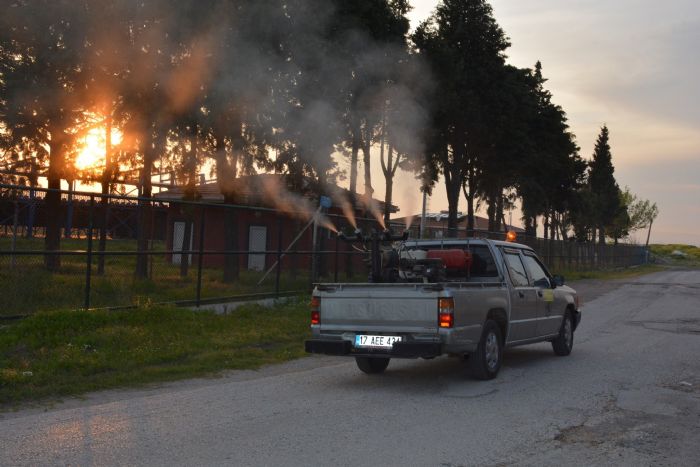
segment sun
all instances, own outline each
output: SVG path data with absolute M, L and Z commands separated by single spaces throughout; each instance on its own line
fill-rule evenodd
M 77 156 L 74 162 L 75 167 L 80 170 L 85 170 L 98 167 L 104 164 L 105 154 L 105 127 L 99 127 L 89 130 L 81 140 Z M 121 141 L 122 133 L 117 129 L 113 127 L 111 136 L 112 140 L 112 145 L 118 145 Z

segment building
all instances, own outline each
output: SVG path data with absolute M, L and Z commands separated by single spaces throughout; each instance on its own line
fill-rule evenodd
M 334 185 L 328 186 L 323 193 L 309 183 L 300 189 L 292 189 L 282 174 L 260 174 L 236 178 L 230 187 L 235 196 L 233 205 L 224 205 L 220 188 L 216 181 L 197 185 L 198 203 L 181 203 L 184 196 L 183 187 L 176 186 L 155 195 L 156 199 L 170 202 L 166 222 L 166 249 L 174 253 L 167 256 L 173 263 L 181 264 L 182 258 L 178 251 L 189 250 L 195 252 L 189 256 L 190 263 L 196 264 L 199 249 L 205 252 L 202 259 L 204 267 L 223 267 L 226 258 L 222 251 L 237 252 L 240 267 L 255 270 L 265 270 L 276 262 L 278 251 L 287 249 L 298 235 L 298 239 L 285 261 L 293 267 L 309 267 L 312 247 L 313 227 L 312 219 L 321 195 L 331 197 L 333 205 L 324 211 L 329 222 L 318 225 L 318 251 L 341 250 L 342 256 L 322 254 L 321 268 L 335 268 L 335 262 L 344 262 L 344 258 L 354 258 L 355 271 L 363 270 L 362 258 L 357 255 L 344 254 L 352 251 L 350 245 L 336 241 L 335 230 L 354 230 L 346 216 L 348 207 L 362 229 L 377 228 L 377 223 L 368 210 L 358 202 L 350 208 L 351 192 Z M 378 200 L 371 200 L 375 210 L 383 210 L 384 203 Z M 232 228 L 234 235 L 226 242 L 226 235 Z M 189 236 L 189 248 L 184 248 L 185 238 Z M 341 201 L 346 203 L 346 212 L 342 210 Z M 398 208 L 392 205 L 391 212 L 396 213 Z M 188 227 L 190 235 L 185 234 Z

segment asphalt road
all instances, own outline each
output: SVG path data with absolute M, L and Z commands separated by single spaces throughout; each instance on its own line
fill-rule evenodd
M 438 466 L 477 465 L 698 465 L 700 461 L 700 271 L 669 271 L 646 276 L 631 282 L 608 286 L 598 298 L 587 301 L 571 357 L 555 357 L 548 343 L 508 350 L 499 378 L 484 383 L 468 379 L 461 361 L 444 357 L 431 361 L 393 361 L 384 375 L 368 376 L 359 372 L 352 359 L 314 357 L 253 372 L 235 372 L 218 379 L 189 381 L 146 390 L 109 391 L 90 395 L 86 400 L 66 402 L 49 409 L 34 408 L 0 415 L 0 465 L 415 465 Z M 580 285 L 595 295 L 595 287 Z

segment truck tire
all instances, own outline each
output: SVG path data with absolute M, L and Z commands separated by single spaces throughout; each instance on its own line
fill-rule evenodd
M 567 310 L 565 313 L 564 318 L 557 337 L 552 341 L 552 345 L 554 352 L 557 356 L 568 356 L 571 352 L 573 347 L 574 333 L 574 327 L 573 318 L 571 312 Z
M 360 370 L 367 374 L 378 374 L 383 372 L 387 367 L 390 361 L 390 358 L 381 358 L 359 357 L 355 357 L 356 363 Z
M 500 328 L 496 322 L 492 320 L 487 320 L 484 325 L 481 338 L 476 351 L 469 356 L 469 363 L 471 374 L 475 379 L 482 380 L 489 380 L 496 377 L 501 367 L 503 350 L 503 341 Z

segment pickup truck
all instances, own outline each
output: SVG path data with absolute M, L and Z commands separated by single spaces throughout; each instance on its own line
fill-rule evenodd
M 310 353 L 354 357 L 360 370 L 369 374 L 382 373 L 387 367 L 391 358 L 433 358 L 443 354 L 466 358 L 473 377 L 484 380 L 494 378 L 500 370 L 504 348 L 545 341 L 551 342 L 555 355 L 568 356 L 572 350 L 574 333 L 581 319 L 578 296 L 574 290 L 564 284 L 564 277 L 551 275 L 531 247 L 521 244 L 483 239 L 406 240 L 391 248 L 392 254 L 382 253 L 382 267 L 392 269 L 391 280 L 369 283 L 323 283 L 315 285 L 311 302 L 311 322 L 312 338 L 305 342 L 305 350 Z

